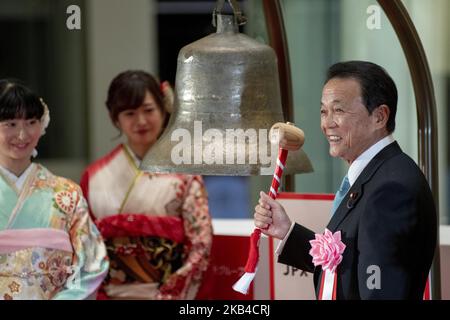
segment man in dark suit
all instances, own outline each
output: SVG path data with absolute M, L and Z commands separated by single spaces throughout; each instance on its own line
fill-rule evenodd
M 413 160 L 402 151 L 392 135 L 395 128 L 395 118 L 397 102 L 397 90 L 394 82 L 384 69 L 375 64 L 361 61 L 352 61 L 335 64 L 329 68 L 322 94 L 320 114 L 322 131 L 329 142 L 330 156 L 343 158 L 350 166 L 334 202 L 335 209 L 327 227 L 332 233 L 340 231 L 345 248 L 336 272 L 335 297 L 339 299 L 422 299 L 423 293 L 435 250 L 437 232 L 436 211 L 433 197 L 425 177 Z M 320 266 L 315 267 L 312 261 L 310 240 L 314 239 L 315 233 L 296 223 L 292 223 L 280 204 L 262 192 L 259 203 L 255 208 L 255 224 L 265 234 L 282 240 L 277 250 L 279 256 L 278 261 L 314 273 L 314 280 L 318 296 L 324 273 Z

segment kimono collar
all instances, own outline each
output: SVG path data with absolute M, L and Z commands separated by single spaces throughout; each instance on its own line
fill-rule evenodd
M 31 163 L 28 167 L 19 177 L 7 169 L 2 166 L 0 166 L 0 170 L 3 175 L 11 182 L 14 183 L 18 190 L 21 190 L 27 178 L 33 169 L 35 165 L 34 163 Z
M 140 168 L 141 160 L 139 160 L 135 153 L 132 150 L 130 146 L 126 143 L 123 144 L 126 149 L 127 153 L 128 152 L 137 168 Z

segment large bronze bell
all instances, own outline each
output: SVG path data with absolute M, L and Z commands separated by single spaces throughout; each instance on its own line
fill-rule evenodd
M 167 127 L 160 138 L 143 160 L 141 169 L 153 172 L 183 173 L 209 175 L 273 175 L 279 146 L 271 145 L 268 137 L 269 130 L 274 123 L 283 121 L 276 55 L 272 48 L 257 41 L 239 32 L 236 15 L 225 15 L 217 14 L 217 32 L 183 47 L 179 52 L 175 88 L 176 93 L 174 111 Z M 285 173 L 302 173 L 312 171 L 312 166 L 306 154 L 301 150 L 289 154 Z

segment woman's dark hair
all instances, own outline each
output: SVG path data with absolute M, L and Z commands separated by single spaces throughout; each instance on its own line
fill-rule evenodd
M 395 119 L 397 108 L 398 95 L 396 85 L 385 69 L 378 65 L 370 62 L 362 61 L 349 61 L 333 64 L 328 70 L 325 83 L 334 78 L 351 78 L 355 80 L 360 84 L 362 99 L 369 113 L 372 114 L 373 110 L 379 106 L 384 104 L 387 105 L 390 110 L 389 118 L 386 127 L 388 132 L 391 133 L 395 130 Z
M 160 84 L 153 76 L 146 72 L 139 70 L 130 70 L 121 73 L 114 78 L 109 86 L 106 104 L 113 122 L 117 122 L 119 113 L 125 110 L 138 108 L 144 101 L 147 90 L 152 95 L 165 120 L 164 121 L 163 128 L 167 123 L 168 118 L 164 105 L 164 98 L 160 86 Z
M 20 119 L 41 119 L 44 112 L 44 107 L 40 100 L 40 98 L 28 88 L 17 80 L 11 79 L 0 79 L 0 121 L 10 120 L 19 118 Z

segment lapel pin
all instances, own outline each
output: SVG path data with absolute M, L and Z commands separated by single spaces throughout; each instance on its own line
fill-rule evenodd
M 354 200 L 358 197 L 358 193 L 356 192 L 352 192 L 350 195 L 350 199 Z
M 349 198 L 347 202 L 347 208 L 349 209 L 353 208 L 354 204 L 354 202 L 357 198 L 358 197 L 358 193 L 356 192 L 352 192 L 351 194 L 350 192 Z

